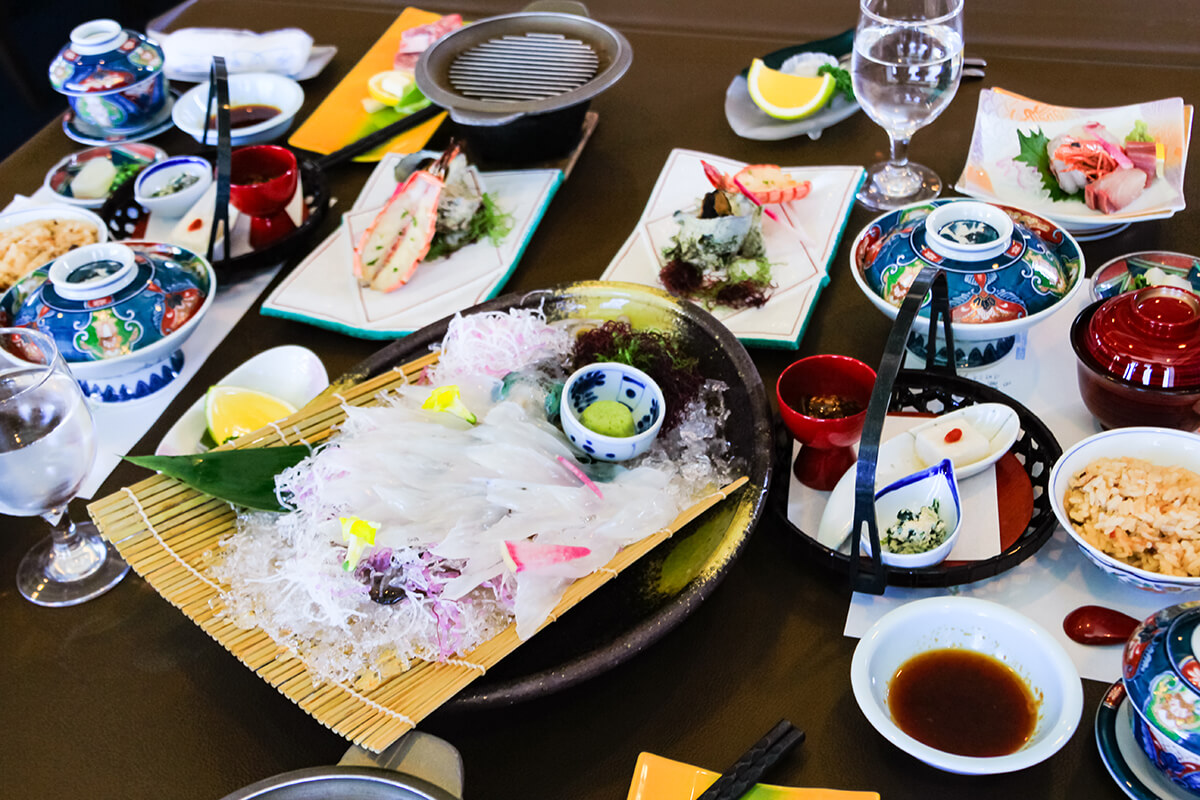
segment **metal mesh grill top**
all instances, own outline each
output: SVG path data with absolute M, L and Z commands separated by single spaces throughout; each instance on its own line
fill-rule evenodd
M 462 96 L 486 101 L 515 102 L 546 99 L 577 89 L 596 77 L 600 60 L 590 45 L 577 39 L 570 39 L 560 34 L 526 33 L 495 38 L 463 52 L 454 59 L 448 71 L 449 82 Z

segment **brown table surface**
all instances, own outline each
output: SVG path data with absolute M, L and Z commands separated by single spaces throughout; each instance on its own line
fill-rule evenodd
M 841 635 L 850 596 L 841 581 L 797 554 L 784 531 L 767 518 L 721 586 L 687 621 L 647 651 L 596 679 L 549 697 L 502 710 L 434 714 L 421 727 L 457 745 L 465 760 L 469 798 L 622 798 L 638 753 L 645 750 L 721 770 L 782 716 L 808 731 L 808 741 L 772 773 L 773 783 L 879 790 L 885 798 L 1121 797 L 1096 752 L 1092 719 L 1105 685 L 1085 681 L 1085 712 L 1074 738 L 1054 758 L 1020 773 L 983 778 L 960 777 L 931 769 L 892 746 L 871 728 L 854 703 L 848 678 L 855 640 Z M 263 682 L 132 574 L 108 595 L 73 609 L 43 609 L 24 601 L 13 587 L 17 562 L 46 528 L 38 519 L 6 518 L 0 551 L 0 794 L 6 797 L 216 798 L 275 772 L 336 762 L 348 745 Z M 592 0 L 591 15 L 626 32 L 636 56 L 627 76 L 593 103 L 600 122 L 574 173 L 558 193 L 507 288 L 520 291 L 599 275 L 633 227 L 671 147 L 687 147 L 750 161 L 790 165 L 869 164 L 884 155 L 886 135 L 863 115 L 856 115 L 814 141 L 755 142 L 736 137 L 722 117 L 723 95 L 730 78 L 756 55 L 853 26 L 857 7 L 849 0 L 665 3 Z M 964 162 L 980 88 L 998 86 L 1055 103 L 1097 108 L 1174 95 L 1200 100 L 1200 56 L 1194 43 L 1200 9 L 1192 4 L 1022 0 L 1014 3 L 967 4 L 967 52 L 990 62 L 986 80 L 964 83 L 949 110 L 913 140 L 911 155 L 953 183 Z M 340 51 L 322 75 L 306 83 L 305 117 L 393 19 L 400 5 L 265 1 L 197 0 L 173 25 L 223 25 L 262 30 L 297 24 Z M 769 388 L 784 365 L 800 355 L 834 351 L 877 362 L 889 323 L 865 301 L 847 271 L 848 243 L 872 215 L 856 207 L 799 353 L 763 350 L 753 355 Z M 311 347 L 337 375 L 379 346 L 302 324 L 260 316 L 251 310 L 134 450 L 149 453 L 175 418 L 227 370 L 263 349 L 291 342 Z M 1148 248 L 1200 253 L 1200 178 L 1192 168 L 1187 209 L 1172 219 L 1136 224 L 1118 236 L 1082 246 L 1092 268 L 1121 253 Z M 48 167 L 79 146 L 65 138 L 56 120 L 0 165 L 0 198 L 35 191 Z M 371 166 L 350 164 L 331 178 L 340 209 L 351 203 Z M 510 11 L 508 3 L 475 0 L 460 7 L 470 17 Z M 196 143 L 174 130 L 155 141 L 172 153 L 192 152 Z M 98 497 L 142 477 L 138 470 L 121 466 L 107 481 Z

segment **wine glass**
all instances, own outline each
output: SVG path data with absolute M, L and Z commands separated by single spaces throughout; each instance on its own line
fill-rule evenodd
M 860 0 L 860 16 L 855 35 L 851 71 L 854 93 L 866 114 L 887 131 L 890 141 L 891 159 L 869 167 L 864 187 L 857 196 L 860 203 L 874 210 L 885 210 L 936 197 L 942 189 L 941 179 L 929 168 L 908 161 L 908 143 L 915 132 L 937 118 L 954 96 L 960 82 L 962 67 L 962 0 Z
M 101 594 L 119 582 L 129 567 L 101 537 L 90 523 L 75 525 L 70 519 L 66 508 L 88 475 L 97 447 L 92 417 L 80 389 L 60 355 L 53 339 L 38 331 L 22 328 L 0 328 L 0 513 L 18 516 L 42 516 L 52 525 L 52 536 L 36 545 L 24 557 L 17 570 L 18 589 L 29 601 L 46 606 L 72 606 Z

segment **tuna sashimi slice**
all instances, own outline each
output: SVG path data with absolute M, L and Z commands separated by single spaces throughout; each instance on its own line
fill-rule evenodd
M 1085 200 L 1089 208 L 1109 214 L 1123 209 L 1139 197 L 1147 185 L 1147 174 L 1140 169 L 1129 168 L 1114 171 L 1087 185 L 1085 189 Z
M 1155 142 L 1128 142 L 1125 146 L 1125 152 L 1135 167 L 1147 173 L 1147 187 L 1156 176 L 1160 177 L 1161 168 L 1158 153 L 1159 145 Z

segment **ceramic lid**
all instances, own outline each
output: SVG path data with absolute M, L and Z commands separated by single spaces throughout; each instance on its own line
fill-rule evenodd
M 121 357 L 146 348 L 180 329 L 201 307 L 210 290 L 206 263 L 181 248 L 164 255 L 153 245 L 130 246 L 108 243 L 80 247 L 35 271 L 12 287 L 0 303 L 14 326 L 34 327 L 54 337 L 65 360 L 72 363 L 96 362 Z
M 1126 690 L 1136 712 L 1169 738 L 1192 752 L 1200 751 L 1200 663 L 1196 656 L 1200 635 L 1200 602 L 1189 602 L 1163 609 L 1140 624 L 1127 642 L 1123 657 L 1123 679 Z
M 160 73 L 163 67 L 163 51 L 157 43 L 138 32 L 121 28 L 120 24 L 110 19 L 98 19 L 81 24 L 72 30 L 69 43 L 62 48 L 49 69 L 50 82 L 55 90 L 68 95 L 105 94 L 126 89 Z
M 1173 287 L 1153 286 L 1117 296 L 1103 302 L 1093 315 L 1087 326 L 1084 346 L 1102 370 L 1113 376 L 1137 385 L 1166 388 L 1189 388 L 1200 386 L 1200 297 L 1189 291 Z

